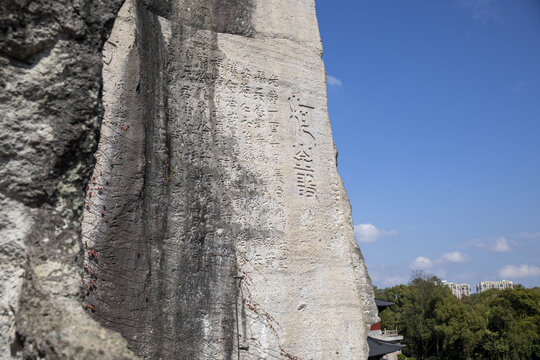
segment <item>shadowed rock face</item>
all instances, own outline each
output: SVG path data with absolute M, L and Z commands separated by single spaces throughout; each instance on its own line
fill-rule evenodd
M 109 359 L 134 358 L 130 350 L 146 359 L 353 359 L 367 358 L 366 330 L 377 318 L 371 285 L 360 251 L 355 243 L 349 202 L 336 169 L 336 157 L 326 105 L 325 74 L 313 0 L 126 0 L 120 11 L 121 1 L 5 2 L 0 3 L 0 112 L 2 116 L 0 139 L 0 274 L 2 282 L 0 309 L 0 353 L 16 358 Z M 95 146 L 101 120 L 99 147 Z
M 225 152 L 215 144 L 212 129 L 216 123 L 215 82 L 218 73 L 217 64 L 209 62 L 203 70 L 200 66 L 199 54 L 224 59 L 217 46 L 217 35 L 210 28 L 212 15 L 220 16 L 220 22 L 245 13 L 245 9 L 226 8 L 208 3 L 195 2 L 189 5 L 191 16 L 163 9 L 153 11 L 157 6 L 126 4 L 105 49 L 104 88 L 105 116 L 100 147 L 96 155 L 98 160 L 89 193 L 83 235 L 89 251 L 96 250 L 99 258 L 87 257 L 86 282 L 97 280 L 97 288 L 88 290 L 88 301 L 97 307 L 95 317 L 105 325 L 121 331 L 138 354 L 153 358 L 231 358 L 238 347 L 235 335 L 239 283 L 230 205 L 224 202 L 223 189 L 218 182 L 227 170 L 218 165 L 219 156 Z M 246 196 L 243 181 L 238 180 L 239 188 L 231 190 L 238 198 Z M 231 31 L 241 32 L 250 28 L 248 23 L 245 28 L 224 22 L 222 26 L 231 26 Z M 253 175 L 238 169 L 248 182 L 257 183 Z M 189 101 L 177 98 L 180 93 L 194 92 Z M 232 149 L 235 140 L 228 136 L 222 145 Z M 184 69 L 194 70 L 188 76 Z M 231 163 L 232 155 L 226 155 Z
M 85 260 L 86 301 L 96 307 L 94 319 L 126 336 L 134 352 L 146 358 L 216 359 L 251 358 L 347 359 L 367 357 L 366 337 L 368 325 L 376 319 L 372 288 L 360 252 L 354 241 L 350 207 L 336 168 L 336 154 L 327 117 L 324 68 L 320 57 L 322 52 L 312 1 L 183 1 L 167 4 L 156 1 L 126 1 L 104 50 L 103 89 L 104 117 L 96 165 L 87 193 L 82 235 L 87 249 Z

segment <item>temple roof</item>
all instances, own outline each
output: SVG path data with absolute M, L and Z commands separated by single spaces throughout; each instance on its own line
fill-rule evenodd
M 395 305 L 395 303 L 382 300 L 378 299 L 375 298 L 375 302 L 377 307 L 386 307 Z
M 393 343 L 386 341 L 378 339 L 373 338 L 368 336 L 367 340 L 369 347 L 369 357 L 378 356 L 394 352 L 399 350 L 405 347 L 405 345 Z

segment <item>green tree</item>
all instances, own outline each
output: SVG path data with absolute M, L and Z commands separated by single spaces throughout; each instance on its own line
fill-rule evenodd
M 476 300 L 476 310 L 482 310 L 487 320 L 487 328 L 489 335 L 486 340 L 484 355 L 496 359 L 540 359 L 540 294 L 536 291 L 518 286 L 514 289 L 506 289 L 501 291 L 494 289 L 480 294 Z
M 381 299 L 394 302 L 396 305 L 380 313 L 383 328 L 396 328 L 404 337 L 403 343 L 408 346 L 403 350 L 405 355 L 423 359 L 492 359 L 503 360 L 540 359 L 540 288 L 526 289 L 519 285 L 514 288 L 501 291 L 495 289 L 460 300 L 453 296 L 450 290 L 438 278 L 421 273 L 415 273 L 414 277 L 408 285 L 400 285 L 384 289 L 376 289 L 376 296 Z

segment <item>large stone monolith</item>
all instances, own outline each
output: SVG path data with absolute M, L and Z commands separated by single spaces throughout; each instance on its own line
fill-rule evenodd
M 93 317 L 104 326 L 121 332 L 135 353 L 149 359 L 367 359 L 366 339 L 369 325 L 377 320 L 373 291 L 360 250 L 355 243 L 350 205 L 336 166 L 336 152 L 327 110 L 325 69 L 313 0 L 180 0 L 175 2 L 126 0 L 103 50 L 103 103 L 105 111 L 95 169 L 87 189 L 83 226 L 85 261 L 86 304 L 96 307 Z

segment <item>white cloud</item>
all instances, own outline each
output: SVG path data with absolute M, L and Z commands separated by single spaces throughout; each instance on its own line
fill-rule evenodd
M 521 238 L 532 239 L 540 240 L 540 232 L 532 233 L 528 232 L 524 232 L 517 235 Z
M 516 93 L 520 92 L 525 89 L 526 83 L 525 81 L 521 81 L 519 82 L 518 82 L 512 90 L 512 91 Z
M 499 270 L 499 275 L 503 278 L 523 278 L 535 276 L 540 276 L 540 267 L 531 265 L 522 264 L 520 265 L 507 265 L 500 269 Z
M 378 229 L 372 224 L 359 224 L 354 226 L 354 230 L 356 237 L 357 241 L 363 243 L 370 243 L 375 241 L 381 238 L 391 236 L 396 236 L 398 231 L 392 230 L 389 231 Z
M 483 242 L 476 242 L 475 246 L 479 248 L 485 248 L 486 246 L 487 245 Z
M 455 252 L 450 252 L 443 254 L 439 260 L 439 262 L 444 263 L 462 263 L 467 261 L 467 257 L 458 251 L 453 251 Z
M 411 268 L 417 270 L 425 270 L 433 267 L 433 262 L 429 258 L 421 256 L 418 256 L 411 265 Z
M 456 0 L 455 3 L 458 7 L 465 10 L 473 19 L 481 22 L 485 24 L 490 21 L 499 22 L 499 23 L 503 21 L 502 13 L 498 5 L 495 4 L 496 0 Z
M 512 246 L 516 246 L 519 244 L 516 242 L 508 239 L 502 236 L 501 236 L 494 240 L 481 241 L 477 240 L 475 246 L 479 248 L 485 248 L 493 252 L 501 253 L 508 252 L 512 250 Z
M 500 237 L 495 240 L 494 244 L 490 247 L 491 251 L 500 253 L 509 252 L 511 249 L 509 242 L 505 237 Z
M 342 86 L 342 81 L 339 79 L 331 75 L 327 75 L 327 84 L 331 86 L 335 86 L 340 87 Z
M 408 279 L 406 277 L 398 276 L 392 276 L 390 277 L 385 277 L 383 281 L 384 286 L 389 287 L 391 287 L 396 285 L 408 283 L 407 282 Z

